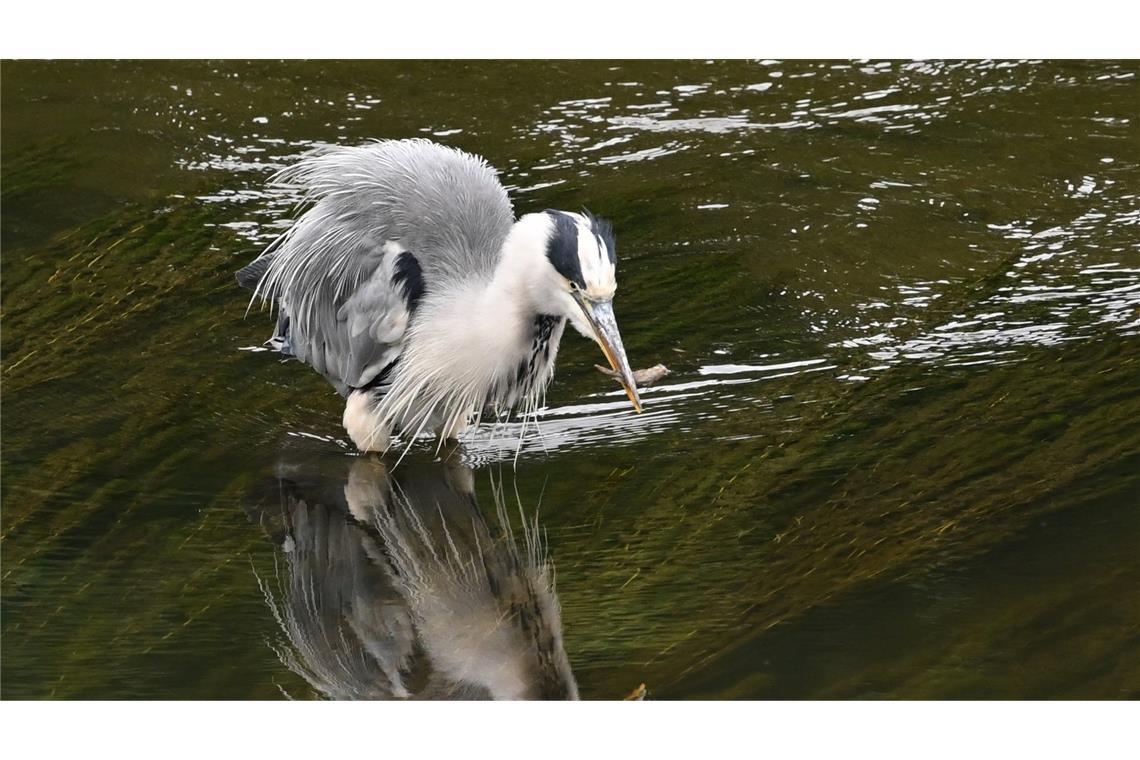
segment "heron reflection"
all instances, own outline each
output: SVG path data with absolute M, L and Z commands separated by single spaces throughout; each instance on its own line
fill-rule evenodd
M 496 496 L 493 520 L 486 519 L 475 497 L 473 472 L 462 466 L 407 466 L 391 473 L 380 459 L 339 460 L 331 473 L 311 463 L 301 466 L 281 465 L 276 482 L 277 495 L 251 509 L 251 516 L 261 522 L 278 547 L 275 579 L 261 579 L 266 601 L 284 636 L 277 653 L 284 664 L 326 698 L 339 699 L 578 699 L 578 690 L 563 645 L 559 604 L 554 589 L 554 574 L 534 520 L 513 531 L 502 495 Z

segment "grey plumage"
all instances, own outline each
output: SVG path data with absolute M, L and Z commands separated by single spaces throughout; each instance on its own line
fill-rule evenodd
M 278 341 L 286 344 L 290 353 L 315 368 L 343 394 L 366 385 L 398 358 L 411 311 L 403 289 L 395 279 L 399 254 L 384 245 L 391 240 L 415 257 L 426 281 L 436 288 L 474 277 L 490 279 L 513 220 L 511 204 L 493 169 L 477 157 L 421 139 L 376 142 L 358 147 L 319 148 L 273 177 L 272 184 L 300 191 L 302 202 L 314 205 L 258 259 L 238 273 L 239 283 L 253 286 L 255 295 L 279 306 Z

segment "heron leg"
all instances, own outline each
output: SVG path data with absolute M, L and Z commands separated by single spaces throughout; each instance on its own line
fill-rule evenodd
M 367 452 L 371 451 L 384 452 L 389 448 L 391 431 L 385 425 L 381 416 L 376 409 L 376 401 L 368 391 L 353 390 L 348 397 L 342 421 L 351 439 L 360 451 Z
M 468 427 L 468 414 L 457 414 L 448 419 L 437 419 L 435 426 L 436 431 L 440 440 L 445 441 L 457 442 L 462 434 Z

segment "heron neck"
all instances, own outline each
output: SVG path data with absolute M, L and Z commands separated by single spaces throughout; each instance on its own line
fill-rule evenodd
M 539 290 L 543 277 L 541 255 L 529 250 L 525 240 L 520 240 L 515 236 L 510 236 L 504 245 L 500 259 L 488 288 L 492 308 L 503 313 L 503 324 L 520 323 L 530 323 L 534 317 L 543 312 Z

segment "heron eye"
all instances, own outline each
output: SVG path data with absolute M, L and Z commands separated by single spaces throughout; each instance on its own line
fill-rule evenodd
M 572 291 L 576 291 L 580 290 L 580 287 L 576 281 L 570 280 L 569 283 Z

